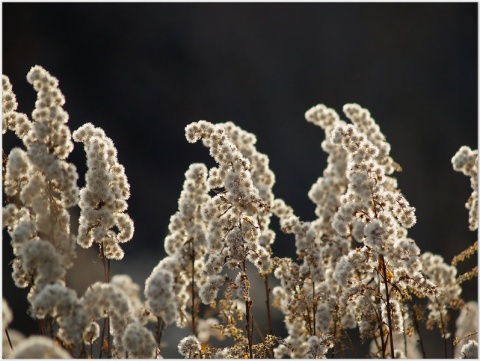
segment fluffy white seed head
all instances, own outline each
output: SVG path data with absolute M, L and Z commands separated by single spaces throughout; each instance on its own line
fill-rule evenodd
M 151 332 L 141 324 L 135 322 L 129 324 L 126 328 L 124 333 L 122 337 L 122 341 L 123 345 L 129 353 L 133 358 L 148 359 L 155 358 L 156 342 Z
M 177 316 L 177 310 L 175 300 L 175 295 L 173 291 L 173 285 L 174 279 L 172 273 L 165 269 L 155 269 L 145 282 L 145 295 L 148 309 L 157 317 L 161 318 L 167 325 L 173 323 Z
M 215 300 L 217 296 L 219 289 L 225 282 L 225 277 L 221 275 L 215 275 L 210 277 L 209 277 L 205 283 L 201 288 L 199 292 L 199 296 L 204 304 L 208 305 L 212 304 Z
M 459 316 L 456 321 L 456 330 L 455 335 L 460 341 L 455 349 L 455 358 L 460 358 L 462 355 L 461 351 L 463 348 L 469 341 L 477 339 L 476 333 L 478 332 L 478 301 L 468 301 L 462 308 Z
M 14 94 L 12 86 L 8 77 L 2 74 L 2 115 L 7 113 L 16 111 L 18 105 L 15 94 Z M 7 123 L 2 124 L 2 130 L 4 134 L 7 129 Z M 5 122 L 3 115 L 2 117 L 3 122 Z
M 96 322 L 91 322 L 85 329 L 82 335 L 82 339 L 85 344 L 91 344 L 100 337 L 100 327 L 98 323 Z
M 474 340 L 470 340 L 466 344 L 462 346 L 460 353 L 460 358 L 467 359 L 478 359 L 478 342 Z
M 94 127 L 91 123 L 87 123 L 72 133 L 75 141 L 84 143 L 87 159 L 88 170 L 86 174 L 86 186 L 80 190 L 80 200 L 79 204 L 81 211 L 77 243 L 84 248 L 88 248 L 95 242 L 103 245 L 106 258 L 119 260 L 123 258 L 124 254 L 119 244 L 127 242 L 132 239 L 134 231 L 133 220 L 125 212 L 128 206 L 126 202 L 130 196 L 130 186 L 127 180 L 124 167 L 118 163 L 117 152 L 112 140 L 106 136 L 104 130 Z M 112 230 L 116 228 L 118 232 Z
M 178 350 L 180 354 L 186 358 L 196 358 L 196 356 L 199 352 L 201 349 L 201 345 L 197 338 L 193 335 L 192 335 L 185 337 L 179 342 L 178 346 Z
M 16 345 L 14 351 L 10 355 L 11 358 L 28 359 L 68 359 L 72 358 L 70 354 L 64 349 L 59 345 L 58 345 L 52 340 L 46 337 L 42 336 L 30 336 L 30 337 L 21 342 L 19 345 Z
M 469 226 L 470 230 L 474 231 L 478 229 L 478 150 L 473 150 L 466 146 L 462 146 L 457 152 L 451 160 L 454 170 L 462 173 L 470 178 L 472 190 L 472 193 L 465 206 L 469 211 Z

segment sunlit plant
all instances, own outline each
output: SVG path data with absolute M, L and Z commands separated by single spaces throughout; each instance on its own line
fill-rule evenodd
M 8 77 L 2 77 L 2 132 L 13 131 L 23 144 L 4 153 L 2 181 L 5 200 L 2 221 L 13 247 L 12 276 L 16 286 L 28 289 L 31 316 L 38 321 L 38 335 L 26 338 L 8 327 L 13 317 L 6 294 L 3 301 L 3 358 L 162 358 L 162 337 L 172 323 L 190 332 L 175 345 L 180 355 L 189 358 L 338 358 L 347 348 L 359 358 L 350 337 L 353 331 L 370 344 L 369 358 L 428 358 L 420 325 L 439 330 L 447 358 L 447 343 L 458 358 L 476 358 L 478 354 L 478 303 L 461 299 L 462 284 L 477 276 L 477 267 L 459 276 L 456 265 L 477 252 L 477 241 L 447 264 L 443 257 L 421 250 L 407 232 L 417 221 L 415 210 L 398 188 L 394 173 L 402 170 L 390 155 L 390 145 L 369 111 L 356 104 L 346 104 L 343 109 L 348 122 L 322 104 L 308 110 L 305 118 L 325 132 L 322 148 L 328 155 L 327 167 L 307 194 L 316 206 L 314 221 L 301 221 L 292 208 L 271 192 L 276 179 L 266 155 L 256 151 L 256 137 L 231 122 L 215 124 L 203 120 L 187 125 L 185 133 L 188 143 L 202 142 L 217 164 L 213 167 L 194 162 L 186 172 L 177 212 L 172 215 L 164 243 L 166 257 L 161 259 L 141 287 L 127 275 L 111 275 L 111 264 L 125 257 L 121 244 L 133 239 L 135 225 L 127 213 L 130 185 L 112 140 L 100 128 L 88 123 L 71 133 L 58 80 L 40 66 L 32 67 L 26 78 L 38 94 L 31 118 L 17 111 L 17 101 Z M 104 281 L 91 284 L 83 295 L 79 295 L 66 283 L 66 276 L 73 265 L 77 247 L 97 247 L 104 272 Z M 452 159 L 453 169 L 469 177 L 473 191 L 466 205 L 469 212 L 469 230 L 478 230 L 478 151 L 463 145 Z M 278 218 L 282 232 L 293 235 L 297 258 L 278 257 L 271 251 L 277 233 L 271 226 L 272 217 Z M 75 142 L 84 144 L 87 162 L 84 187 L 79 190 L 77 168 L 67 160 Z M 70 230 L 71 207 L 80 207 L 77 235 Z M 273 307 L 284 315 L 281 330 L 272 320 Z M 265 294 L 265 304 L 253 303 L 253 292 Z M 258 328 L 259 319 L 265 318 L 266 330 Z

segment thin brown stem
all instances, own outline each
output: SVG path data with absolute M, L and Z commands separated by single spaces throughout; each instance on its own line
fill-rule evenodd
M 37 321 L 40 333 L 42 334 L 40 335 L 46 336 L 45 328 L 44 327 L 44 323 L 43 319 L 38 319 Z
M 100 342 L 100 351 L 99 356 L 100 360 L 102 358 L 105 340 L 105 334 L 107 318 L 104 318 L 102 329 L 102 332 Z
M 108 353 L 107 351 L 108 358 L 112 358 L 112 345 L 111 340 L 110 323 L 110 317 L 108 317 L 107 320 L 107 341 L 108 349 L 107 347 Z
M 381 342 L 382 352 L 382 358 L 385 359 L 386 357 L 386 341 L 384 340 L 383 329 L 383 325 L 384 323 L 380 313 L 375 309 L 375 312 L 377 317 L 379 329 L 379 333 Z
M 305 311 L 304 319 L 306 323 L 306 327 L 308 332 L 310 335 L 311 336 L 313 336 L 313 330 L 311 326 L 312 320 L 310 313 L 310 310 L 307 306 L 307 308 Z
M 5 328 L 5 333 L 10 347 L 12 351 L 14 350 L 13 347 L 9 334 L 7 328 Z
M 317 306 L 315 292 L 315 283 L 312 278 L 312 290 L 313 288 L 312 295 L 312 302 L 313 320 L 313 335 L 316 335 L 316 312 Z
M 264 339 L 265 341 L 265 336 L 259 326 L 257 321 L 255 320 L 253 320 L 253 325 L 263 343 Z
M 250 307 L 251 309 L 252 303 L 251 299 L 248 293 L 245 300 L 246 306 L 246 326 L 248 345 L 250 359 L 253 359 L 253 324 L 251 321 L 252 317 Z M 243 263 L 243 270 L 245 274 L 246 278 L 247 276 L 246 261 L 244 258 Z
M 336 351 L 337 337 L 337 333 L 338 315 L 338 304 L 336 304 L 335 307 L 334 326 L 334 334 L 333 332 L 334 340 L 334 345 L 332 348 L 331 354 L 331 358 L 335 358 Z
M 305 325 L 307 329 L 307 331 L 312 337 L 314 334 L 314 330 L 312 327 L 312 322 L 313 318 L 311 314 L 311 309 L 307 305 L 304 312 L 305 312 L 303 316 L 305 321 Z M 304 302 L 308 304 L 308 299 L 310 298 L 306 295 L 305 290 L 303 287 L 300 288 L 301 292 L 301 298 L 302 296 Z
M 351 339 L 346 329 L 344 331 L 346 336 L 349 341 L 350 345 L 350 347 L 356 359 L 358 359 L 359 358 L 356 352 L 355 348 Z
M 253 320 L 253 324 L 263 343 L 265 340 L 265 336 L 261 330 L 256 320 L 254 318 Z M 272 349 L 269 347 L 267 350 L 271 358 L 274 358 L 274 355 Z
M 165 325 L 163 321 L 162 321 L 160 317 L 157 317 L 156 334 L 156 338 L 157 346 L 156 355 L 158 359 L 160 352 L 160 346 L 163 329 Z
M 110 321 L 110 317 L 108 317 L 107 320 L 107 333 L 108 353 L 108 358 L 112 358 L 112 347 L 111 332 Z M 110 282 L 111 268 L 111 261 L 109 258 L 107 261 L 107 277 L 106 282 L 108 283 Z
M 193 238 L 190 243 L 191 251 L 191 270 L 192 274 L 191 279 L 191 297 L 192 303 L 191 307 L 192 321 L 192 334 L 196 336 L 196 322 L 195 318 L 196 314 L 195 303 L 195 285 L 194 281 L 195 271 L 195 252 L 193 242 Z
M 55 321 L 52 316 L 47 316 L 49 330 L 50 334 L 50 338 L 53 339 L 54 337 L 54 331 L 53 326 Z
M 452 330 L 451 335 L 455 335 L 456 333 L 456 325 L 453 319 L 453 317 L 450 317 L 449 321 L 450 325 L 450 329 Z M 454 337 L 450 337 L 452 338 L 451 349 L 451 357 L 449 358 L 456 358 L 454 357 L 455 351 L 455 339 Z
M 106 283 L 108 278 L 107 271 L 106 260 L 104 252 L 104 246 L 103 242 L 101 243 L 99 243 L 100 251 L 100 256 L 103 264 L 104 276 L 105 281 Z
M 80 358 L 86 358 L 86 352 L 85 343 L 83 342 L 81 343 Z
M 447 342 L 446 331 L 446 327 L 443 319 L 442 312 L 440 309 L 440 316 L 442 337 L 444 341 L 444 355 L 446 359 L 447 357 Z
M 266 300 L 265 300 L 267 312 L 268 332 L 268 334 L 272 335 L 273 333 L 270 304 L 270 290 L 268 282 L 268 275 L 262 275 L 264 281 L 266 296 Z
M 99 358 L 102 358 L 103 350 L 106 346 L 107 350 L 107 357 L 111 358 L 110 325 L 110 319 L 108 315 L 104 319 L 102 329 L 102 333 Z M 104 274 L 105 282 L 108 283 L 110 282 L 110 276 L 111 268 L 110 259 L 106 260 L 104 249 L 104 242 L 99 243 L 100 251 L 100 257 L 102 260 L 104 270 Z M 107 339 L 105 339 L 105 333 L 107 330 Z
M 422 356 L 425 360 L 427 358 L 423 342 L 421 335 L 419 326 L 416 313 L 412 305 L 411 309 L 412 313 L 412 318 L 414 323 L 415 329 L 419 337 L 419 340 L 420 348 L 422 352 Z M 410 301 L 410 305 L 411 307 L 411 303 Z
M 383 256 L 382 254 L 379 258 L 379 265 L 381 266 L 385 285 L 386 301 L 387 314 L 389 334 L 389 335 L 391 358 L 395 358 L 394 352 L 393 333 L 393 329 L 392 314 L 389 291 L 388 288 L 388 282 L 387 271 L 385 261 Z
M 247 306 L 249 310 L 249 319 L 251 319 L 251 320 L 248 324 L 247 322 L 247 326 L 249 330 L 249 335 L 248 339 L 249 351 L 250 359 L 253 359 L 253 327 L 254 319 L 253 315 L 251 311 L 252 302 L 250 298 L 249 298 L 248 302 L 247 302 L 249 306 Z
M 405 356 L 408 360 L 408 355 L 407 338 L 407 333 L 405 332 L 403 332 L 404 348 Z M 405 323 L 405 319 L 406 319 L 404 311 L 402 309 L 402 315 L 403 327 L 404 331 L 406 328 Z

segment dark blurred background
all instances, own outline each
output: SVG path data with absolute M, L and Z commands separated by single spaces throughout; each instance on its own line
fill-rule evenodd
M 19 102 L 19 110 L 30 115 L 37 95 L 24 78 L 32 65 L 41 65 L 60 80 L 72 131 L 88 121 L 102 128 L 116 144 L 120 163 L 124 165 L 132 189 L 128 212 L 135 222 L 135 236 L 125 247 L 126 257 L 113 265 L 114 273 L 128 273 L 141 285 L 164 254 L 163 243 L 170 217 L 176 210 L 185 172 L 192 161 L 213 164 L 205 147 L 185 142 L 184 129 L 187 124 L 203 119 L 213 122 L 231 121 L 258 136 L 258 150 L 269 155 L 271 168 L 276 174 L 275 195 L 286 200 L 303 220 L 314 220 L 314 206 L 307 197 L 307 192 L 326 167 L 326 155 L 320 147 L 324 131 L 303 120 L 305 111 L 319 102 L 333 108 L 344 118 L 341 106 L 353 101 L 369 109 L 392 146 L 391 156 L 404 168 L 397 176 L 400 190 L 417 210 L 418 223 L 409 232 L 421 249 L 442 255 L 448 262 L 477 239 L 477 233 L 468 231 L 468 211 L 463 207 L 471 192 L 469 179 L 452 169 L 450 159 L 463 144 L 477 149 L 478 72 L 477 41 L 478 11 L 476 3 L 211 3 L 207 4 L 177 3 L 90 3 L 74 4 L 3 3 L 3 73 L 10 78 Z M 14 327 L 28 334 L 35 325 L 27 316 L 26 291 L 14 288 L 10 275 L 11 248 L 4 232 L 3 251 L 3 295 L 14 309 Z M 79 258 L 87 260 L 74 271 L 76 278 L 94 273 L 101 279 L 101 264 L 94 265 L 96 254 L 79 251 Z M 76 164 L 80 175 L 80 186 L 84 186 L 85 158 L 82 146 L 77 145 L 69 159 Z M 294 253 L 294 239 L 280 235 L 273 249 L 282 257 Z M 476 279 L 465 284 L 465 300 L 478 299 Z M 12 133 L 3 136 L 3 146 L 7 152 L 18 143 Z M 77 281 L 77 289 L 82 294 L 88 284 Z M 433 346 L 430 357 L 440 357 Z

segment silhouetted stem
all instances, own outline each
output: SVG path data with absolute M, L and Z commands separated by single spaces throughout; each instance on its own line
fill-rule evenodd
M 85 343 L 83 342 L 81 343 L 80 358 L 86 358 L 86 352 Z
M 159 316 L 158 318 L 157 316 L 156 336 L 157 348 L 157 357 L 159 356 L 161 339 L 163 331 L 163 329 L 165 325 Z
M 108 353 L 108 358 L 112 358 L 112 346 L 111 342 L 110 325 L 110 317 L 108 317 L 107 320 L 107 339 L 108 349 L 107 355 Z
M 451 334 L 454 335 L 456 334 L 456 325 L 454 321 L 453 322 L 453 317 L 450 317 L 449 321 L 450 325 L 450 329 L 452 330 Z M 451 346 L 451 358 L 454 359 L 455 349 L 455 338 L 453 337 L 451 337 L 452 341 Z
M 44 323 L 43 319 L 39 319 L 38 321 L 38 325 L 41 335 L 46 336 L 45 328 L 44 327 Z
M 391 357 L 393 360 L 394 356 L 393 329 L 392 328 L 393 323 L 391 316 L 391 306 L 389 296 L 388 283 L 387 272 L 385 262 L 385 261 L 382 254 L 380 257 L 380 262 L 379 262 L 382 268 L 383 277 L 385 285 L 386 300 L 387 316 L 388 322 L 389 336 L 391 355 Z
M 405 357 L 408 359 L 408 355 L 407 340 L 407 333 L 405 332 L 403 332 L 404 348 L 405 353 Z M 404 331 L 406 329 L 405 324 L 405 314 L 402 310 L 402 315 L 403 327 Z
M 312 279 L 312 290 L 313 288 L 312 295 L 312 302 L 313 320 L 313 335 L 316 335 L 316 309 L 315 290 L 315 283 Z
M 412 312 L 412 317 L 416 331 L 419 337 L 419 341 L 421 350 L 422 352 L 422 356 L 424 359 L 427 358 L 423 342 L 421 335 L 419 326 L 417 318 L 415 314 L 415 311 L 412 306 L 411 308 Z M 410 304 L 411 306 L 411 301 Z
M 104 318 L 104 322 L 103 322 L 101 338 L 100 343 L 100 351 L 99 356 L 100 360 L 102 358 L 104 346 L 106 325 L 107 321 L 107 318 Z
M 192 274 L 191 285 L 191 293 L 192 307 L 191 305 L 192 311 L 191 309 L 192 317 L 192 334 L 196 336 L 196 327 L 195 312 L 196 314 L 195 305 L 195 286 L 194 282 L 195 270 L 195 252 L 193 244 L 193 238 L 190 244 L 191 248 L 192 255 L 191 253 L 191 270 Z
M 246 307 L 246 326 L 248 345 L 250 359 L 253 359 L 253 323 L 251 322 L 252 316 L 250 310 L 252 303 L 251 299 L 248 294 L 247 299 L 245 299 Z M 246 265 L 246 261 L 244 258 L 243 263 L 243 270 L 245 274 L 246 277 L 247 275 Z
M 375 314 L 376 312 L 379 328 L 379 333 L 381 342 L 382 352 L 382 358 L 385 359 L 386 357 L 386 343 L 384 339 L 383 330 L 383 320 L 381 316 L 375 308 Z M 379 282 L 379 287 L 380 285 L 380 280 Z
M 5 333 L 10 347 L 13 352 L 13 347 L 9 334 L 7 329 L 5 327 Z
M 102 333 L 100 349 L 100 354 L 99 358 L 102 358 L 104 346 L 105 342 L 107 346 L 107 357 L 111 359 L 111 351 L 110 318 L 108 314 L 104 320 L 102 329 Z M 106 259 L 104 250 L 104 246 L 103 241 L 100 245 L 100 254 L 104 268 L 104 272 L 105 282 L 108 283 L 110 282 L 110 278 L 111 266 L 110 259 Z M 107 338 L 105 341 L 105 330 L 107 333 Z
M 346 334 L 347 338 L 349 341 L 352 351 L 354 354 L 355 358 L 359 358 L 357 354 L 352 341 L 347 331 L 348 330 L 344 330 L 345 334 Z
M 446 331 L 446 327 L 443 319 L 442 312 L 440 309 L 440 318 L 442 331 L 442 336 L 444 340 L 444 357 L 447 358 L 447 344 Z
M 271 336 L 273 333 L 270 304 L 270 290 L 268 282 L 268 275 L 263 275 L 264 282 L 266 295 L 266 300 L 265 300 L 267 311 L 268 331 L 268 332 Z
M 338 312 L 338 306 L 336 303 L 335 307 L 334 330 L 334 341 L 335 341 L 331 351 L 331 358 L 335 358 L 336 350 L 335 352 L 337 341 L 337 330 Z

